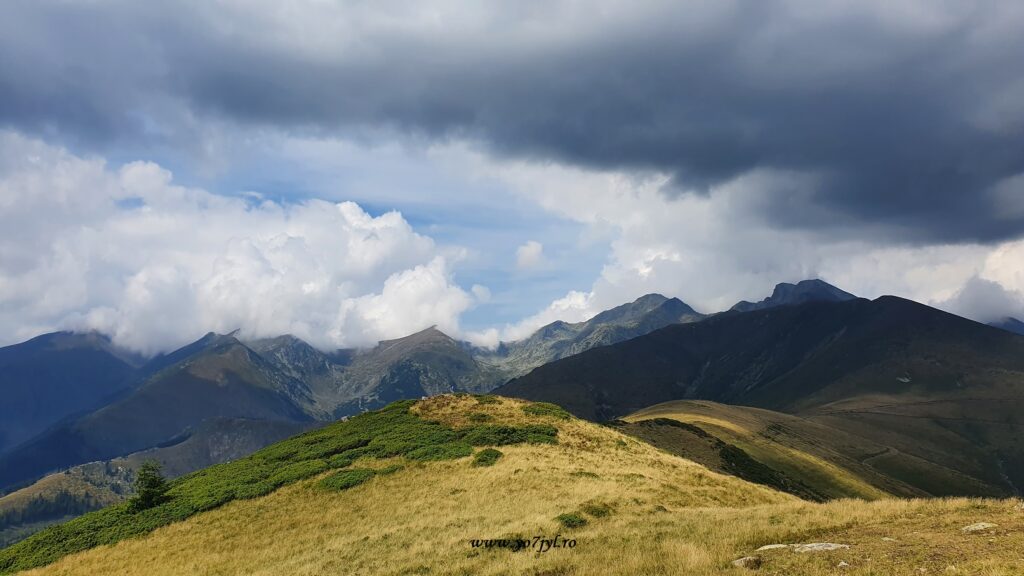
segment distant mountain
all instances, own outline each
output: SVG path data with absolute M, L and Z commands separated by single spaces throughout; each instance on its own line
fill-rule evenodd
M 319 419 L 331 419 L 338 405 L 348 400 L 353 396 L 353 392 L 345 380 L 346 369 L 356 354 L 356 350 L 340 350 L 330 353 L 320 351 L 302 340 L 291 335 L 250 341 L 245 344 L 286 376 L 305 385 L 309 395 L 297 399 L 305 411 Z
M 381 407 L 395 400 L 428 396 L 449 392 L 485 392 L 544 363 L 596 347 L 626 340 L 671 324 L 700 320 L 704 317 L 678 299 L 651 294 L 602 313 L 587 321 L 573 324 L 556 322 L 543 327 L 524 340 L 501 344 L 496 351 L 479 348 L 452 338 L 433 327 L 406 337 L 380 342 L 376 347 L 365 350 L 341 350 L 331 353 L 320 352 L 293 336 L 248 342 L 250 346 L 282 371 L 307 384 L 312 394 L 313 405 L 306 408 L 321 417 L 339 417 Z
M 0 457 L 0 488 L 32 480 L 48 472 L 91 461 L 104 460 L 157 446 L 210 419 L 238 418 L 308 422 L 313 418 L 301 408 L 311 403 L 312 394 L 304 384 L 283 374 L 269 362 L 231 336 L 210 334 L 186 348 L 189 353 L 175 356 L 176 363 L 167 366 L 166 357 L 157 358 L 158 366 L 144 366 L 141 371 L 152 375 L 127 395 L 93 412 L 60 424 Z
M 560 404 L 579 416 L 600 420 L 622 416 L 660 402 L 679 399 L 699 399 L 766 408 L 807 418 L 863 437 L 950 470 L 963 480 L 957 484 L 933 481 L 904 470 L 895 477 L 929 493 L 1013 494 L 1024 486 L 1024 425 L 1019 416 L 1024 410 L 1024 338 L 900 298 L 884 297 L 871 301 L 818 302 L 717 315 L 697 323 L 675 325 L 615 345 L 597 348 L 541 367 L 499 388 L 495 393 Z M 872 466 L 888 466 L 881 457 Z
M 0 498 L 0 546 L 9 545 L 49 525 L 123 500 L 132 494 L 135 471 L 146 460 L 155 460 L 161 464 L 164 476 L 170 479 L 216 464 L 242 458 L 267 445 L 309 429 L 311 425 L 291 422 L 224 418 L 206 421 L 158 447 L 115 459 L 78 465 L 62 472 L 51 474 L 26 487 Z
M 60 332 L 40 336 L 20 344 L 0 348 L 0 450 L 0 454 L 29 439 L 65 417 L 94 409 L 110 401 L 113 396 L 127 391 L 130 387 L 141 359 L 114 346 L 107 337 L 95 333 L 81 334 Z
M 705 317 L 677 298 L 667 298 L 659 294 L 648 294 L 634 301 L 603 312 L 584 322 L 572 324 L 559 321 L 544 326 L 525 339 L 509 343 L 503 343 L 494 354 L 477 354 L 482 360 L 493 364 L 511 377 L 523 374 L 536 367 L 551 361 L 570 356 L 598 346 L 602 346 L 630 339 L 672 324 L 698 321 Z
M 481 392 L 490 390 L 507 379 L 504 373 L 494 367 L 478 361 L 471 346 L 455 340 L 433 327 L 406 337 L 380 342 L 375 348 L 354 354 L 344 376 L 345 387 L 352 400 L 335 408 L 335 416 L 347 415 L 381 407 L 399 399 L 416 398 L 450 392 Z
M 704 317 L 677 299 L 651 294 L 577 324 L 553 323 L 522 341 L 503 344 L 497 351 L 478 348 L 431 328 L 402 338 L 383 341 L 371 349 L 322 351 L 291 335 L 241 342 L 234 336 L 211 333 L 171 353 L 160 355 L 139 366 L 89 366 L 63 364 L 87 376 L 103 370 L 115 383 L 107 386 L 121 395 L 112 397 L 105 386 L 95 386 L 89 403 L 80 402 L 30 431 L 21 433 L 23 444 L 0 456 L 0 491 L 29 482 L 53 471 L 92 461 L 103 461 L 158 446 L 212 419 L 242 419 L 305 423 L 330 420 L 384 406 L 392 401 L 451 392 L 485 392 L 546 362 L 595 347 L 625 340 L 671 324 L 695 321 Z M 94 334 L 90 337 L 111 362 L 124 362 L 105 338 Z M 39 347 L 38 343 L 25 343 L 25 348 Z
M 1024 322 L 1012 317 L 1007 317 L 998 321 L 989 323 L 989 325 L 994 327 L 1021 335 L 1024 335 Z
M 802 280 L 796 284 L 780 283 L 774 289 L 772 295 L 757 303 L 742 301 L 734 305 L 730 310 L 743 312 L 780 306 L 795 305 L 810 302 L 838 302 L 852 300 L 857 297 L 819 279 Z

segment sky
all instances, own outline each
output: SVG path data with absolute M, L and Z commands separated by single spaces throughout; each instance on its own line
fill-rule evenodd
M 1024 315 L 1024 27 L 1024 4 L 1014 1 L 877 0 L 501 1 L 224 1 L 11 0 L 0 5 L 0 345 L 57 329 L 100 330 L 124 346 L 149 354 L 172 349 L 213 330 L 255 337 L 292 333 L 322 348 L 366 346 L 431 326 L 484 346 L 522 337 L 552 320 L 578 321 L 652 291 L 680 298 L 702 313 L 765 297 L 776 283 L 818 277 L 860 296 L 900 295 L 981 321 Z

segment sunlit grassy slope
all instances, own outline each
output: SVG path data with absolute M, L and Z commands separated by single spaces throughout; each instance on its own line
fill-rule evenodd
M 712 471 L 605 427 L 566 417 L 560 410 L 504 398 L 439 396 L 418 403 L 409 411 L 448 430 L 466 430 L 482 426 L 557 427 L 557 444 L 520 442 L 496 447 L 502 454 L 489 466 L 474 465 L 476 456 L 430 461 L 363 451 L 345 470 L 319 472 L 258 498 L 235 499 L 144 535 L 65 557 L 33 574 L 309 574 L 692 574 L 751 573 L 730 565 L 738 557 L 756 553 L 763 562 L 759 574 L 916 574 L 919 567 L 930 573 L 995 574 L 1024 574 L 1024 514 L 1017 500 L 842 500 L 819 505 Z M 555 537 L 574 539 L 575 548 L 510 550 L 502 548 L 473 548 L 472 539 Z M 760 545 L 825 541 L 850 544 L 849 550 L 800 554 L 787 549 L 753 553 Z M 986 521 L 999 526 L 975 533 L 961 532 L 963 525 Z M 449 447 L 441 451 L 451 456 L 464 452 Z M 342 430 L 356 421 L 334 426 Z
M 902 453 L 891 447 L 811 420 L 763 409 L 727 405 L 708 401 L 672 401 L 643 409 L 623 419 L 632 424 L 644 422 L 651 424 L 667 419 L 692 425 L 727 444 L 741 449 L 753 458 L 826 499 L 849 497 L 875 499 L 890 496 L 925 496 L 929 494 L 876 467 L 875 463 L 881 456 L 901 462 L 905 470 L 913 470 L 917 476 L 928 475 L 934 478 L 944 478 L 956 472 L 925 460 Z M 691 441 L 684 433 L 648 426 L 631 432 L 640 437 L 660 435 L 646 439 L 667 450 L 687 456 Z M 716 462 L 694 453 L 693 458 L 716 469 Z

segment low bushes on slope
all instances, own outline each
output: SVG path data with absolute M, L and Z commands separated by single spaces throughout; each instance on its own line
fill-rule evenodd
M 200 470 L 172 481 L 166 494 L 167 501 L 151 508 L 135 511 L 125 504 L 116 505 L 49 528 L 0 552 L 0 574 L 48 564 L 65 555 L 147 533 L 157 528 L 237 500 L 263 496 L 282 486 L 311 477 L 334 468 L 345 468 L 360 457 L 381 458 L 400 457 L 420 461 L 454 459 L 472 455 L 472 446 L 492 446 L 522 443 L 555 443 L 558 430 L 548 425 L 509 426 L 488 424 L 456 429 L 423 419 L 409 410 L 416 401 L 398 401 L 381 410 L 367 413 L 292 438 L 267 447 L 246 458 Z M 358 474 L 335 476 L 339 486 L 355 480 Z

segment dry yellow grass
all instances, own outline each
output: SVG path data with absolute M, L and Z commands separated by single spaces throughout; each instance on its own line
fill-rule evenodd
M 837 574 L 839 561 L 849 562 L 848 574 L 915 574 L 920 567 L 935 575 L 953 565 L 959 574 L 1007 575 L 1024 573 L 1024 516 L 1017 501 L 839 501 L 824 505 L 807 503 L 763 487 L 717 474 L 595 424 L 523 415 L 520 402 L 504 399 L 495 404 L 477 405 L 475 399 L 445 397 L 423 403 L 417 408 L 423 416 L 456 424 L 473 412 L 488 414 L 498 422 L 551 422 L 560 427 L 559 445 L 519 445 L 500 448 L 505 455 L 491 468 L 473 468 L 469 459 L 413 465 L 340 493 L 323 490 L 312 480 L 289 486 L 260 499 L 236 502 L 158 530 L 148 536 L 76 554 L 30 574 L 135 574 L 157 576 L 175 574 L 331 575 L 380 574 L 748 574 L 729 562 L 763 544 L 782 542 L 834 541 L 853 545 L 850 550 L 802 555 L 786 550 L 762 553 L 761 574 L 814 575 Z M 576 548 L 543 552 L 472 548 L 469 539 L 557 535 L 577 540 Z M 607 504 L 614 512 L 576 529 L 561 528 L 555 517 L 580 510 L 587 503 Z M 1000 524 L 991 534 L 963 534 L 962 525 L 983 521 Z

